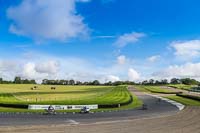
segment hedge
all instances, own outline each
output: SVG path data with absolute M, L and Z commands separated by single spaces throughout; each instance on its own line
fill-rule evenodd
M 6 107 L 15 108 L 28 109 L 28 105 L 18 104 L 12 104 L 0 103 L 0 107 Z

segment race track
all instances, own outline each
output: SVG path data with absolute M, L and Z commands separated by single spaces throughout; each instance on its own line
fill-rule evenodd
M 153 97 L 137 91 L 133 88 L 129 89 L 135 93 L 135 94 L 147 104 L 148 109 L 146 110 L 136 109 L 124 111 L 114 112 L 101 113 L 87 114 L 62 114 L 53 116 L 47 115 L 33 115 L 22 114 L 14 115 L 4 114 L 0 115 L 0 132 L 45 132 L 59 132 L 76 133 L 80 132 L 83 133 L 88 132 L 95 133 L 108 133 L 115 132 L 124 133 L 128 132 L 145 133 L 158 133 L 162 132 L 163 133 L 167 132 L 174 133 L 189 133 L 187 132 L 195 133 L 199 133 L 200 129 L 200 108 L 196 107 L 187 107 L 183 110 L 179 111 L 177 107 L 165 101 L 158 102 L 157 98 Z

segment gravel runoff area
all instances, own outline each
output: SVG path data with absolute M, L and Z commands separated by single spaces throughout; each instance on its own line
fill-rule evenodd
M 138 92 L 133 88 L 130 89 L 147 104 L 149 108 L 146 111 L 138 109 L 126 111 L 109 113 L 104 113 L 83 115 L 79 115 L 67 116 L 66 120 L 63 116 L 30 116 L 24 116 L 0 115 L 0 133 L 12 132 L 23 133 L 32 133 L 36 132 L 45 133 L 91 133 L 111 133 L 115 132 L 120 133 L 128 133 L 132 132 L 139 133 L 174 133 L 200 133 L 200 107 L 186 107 L 184 110 L 180 111 L 173 105 L 170 104 L 165 101 L 160 102 L 162 103 L 157 103 L 155 97 L 148 96 L 140 92 Z

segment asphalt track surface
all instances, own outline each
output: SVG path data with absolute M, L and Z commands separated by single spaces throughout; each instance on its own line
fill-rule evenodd
M 11 114 L 0 114 L 0 132 L 36 132 L 59 132 L 76 133 L 80 132 L 86 133 L 90 132 L 103 133 L 109 133 L 113 132 L 126 133 L 134 132 L 139 133 L 163 133 L 167 132 L 178 133 L 186 133 L 190 131 L 193 133 L 200 133 L 200 108 L 196 107 L 187 107 L 183 111 L 179 111 L 177 107 L 165 101 L 158 102 L 157 98 L 138 92 L 133 88 L 129 88 L 147 105 L 148 109 L 147 110 L 143 110 L 139 108 L 131 110 L 115 112 L 109 112 L 89 114 L 68 114 L 50 115 L 30 114 L 32 115 L 24 114 L 13 115 Z

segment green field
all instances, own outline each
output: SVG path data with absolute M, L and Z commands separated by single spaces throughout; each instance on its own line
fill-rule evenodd
M 190 85 L 180 84 L 171 84 L 167 86 L 179 89 L 188 90 L 190 90 L 193 86 L 194 88 L 194 85 Z
M 136 85 L 138 86 L 134 86 L 139 90 L 147 93 L 151 93 L 166 94 L 173 94 L 170 96 L 163 96 L 165 97 L 172 100 L 179 102 L 185 105 L 192 106 L 200 106 L 200 102 L 198 100 L 194 100 L 189 98 L 185 98 L 183 97 L 177 96 L 174 94 L 173 93 L 175 92 L 165 89 L 164 89 L 158 86 L 150 86 L 140 85 Z M 189 85 L 175 85 L 178 87 L 185 87 L 189 88 Z
M 107 105 L 124 103 L 130 101 L 130 96 L 134 96 L 133 97 L 134 102 L 129 105 L 123 106 L 119 109 L 126 109 L 140 106 L 143 103 L 134 95 L 133 95 L 128 91 L 127 86 L 75 86 L 53 85 L 41 85 L 19 84 L 0 84 L 0 104 L 13 104 L 17 105 L 40 104 L 44 104 L 65 105 L 75 105 L 94 104 Z M 0 112 L 26 112 L 29 110 L 14 108 L 0 107 Z M 33 90 L 31 88 L 35 87 L 33 86 L 37 86 L 37 89 Z M 51 86 L 56 88 L 55 90 L 51 90 Z
M 165 89 L 164 89 L 159 86 L 148 86 L 142 85 L 138 85 L 134 87 L 136 87 L 136 88 L 144 92 L 158 93 L 169 94 L 173 94 L 176 92 L 172 91 L 169 90 Z
M 0 85 L 0 103 L 17 104 L 116 104 L 125 102 L 129 100 L 130 98 L 130 94 L 126 87 L 124 86 L 110 87 L 112 86 L 53 86 L 57 88 L 55 90 L 51 90 L 52 86 L 48 85 L 36 85 L 38 86 L 36 90 L 31 90 L 30 88 L 34 86 L 32 85 L 9 85 L 3 84 L 5 85 Z

